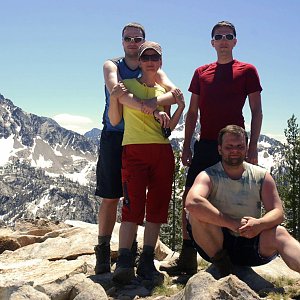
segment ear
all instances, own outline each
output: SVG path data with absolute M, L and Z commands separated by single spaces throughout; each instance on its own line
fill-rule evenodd
M 222 155 L 221 150 L 221 145 L 218 145 L 218 151 L 219 155 Z
M 237 39 L 235 38 L 234 42 L 234 46 L 232 47 L 235 47 L 237 43 Z
M 212 47 L 214 47 L 214 40 L 212 38 L 211 43 Z

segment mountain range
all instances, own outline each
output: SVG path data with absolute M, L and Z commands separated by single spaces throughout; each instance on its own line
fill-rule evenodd
M 82 135 L 62 127 L 52 119 L 26 112 L 13 104 L 13 102 L 0 94 L 0 221 L 11 224 L 18 218 L 29 218 L 44 217 L 61 220 L 75 219 L 96 224 L 99 201 L 94 195 L 95 185 L 95 173 L 98 154 L 97 150 L 101 129 L 94 128 Z M 259 155 L 259 164 L 269 170 L 275 172 L 282 159 L 281 151 L 283 146 L 280 142 L 265 135 L 261 135 L 258 143 Z M 170 137 L 173 149 L 181 150 L 184 138 L 184 115 Z M 195 130 L 199 133 L 199 124 Z

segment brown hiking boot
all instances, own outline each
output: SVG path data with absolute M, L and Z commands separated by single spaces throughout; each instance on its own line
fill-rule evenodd
M 147 280 L 151 281 L 154 285 L 161 285 L 164 281 L 164 275 L 156 269 L 154 262 L 154 253 L 149 253 L 143 252 L 140 257 L 136 273 L 143 280 Z
M 99 274 L 106 273 L 111 271 L 110 260 L 110 245 L 102 244 L 98 245 L 97 244 L 94 248 L 96 257 L 96 264 L 94 270 L 95 270 L 95 274 Z
M 224 250 L 219 251 L 215 256 L 211 258 L 211 262 L 215 265 L 218 271 L 221 278 L 224 277 L 229 276 L 227 275 L 233 274 L 233 265 L 227 252 L 225 248 Z
M 134 267 L 133 257 L 131 252 L 129 252 L 125 254 L 119 254 L 116 265 L 116 268 L 112 276 L 112 280 L 117 283 L 120 284 L 128 284 L 135 278 Z
M 165 271 L 170 275 L 179 275 L 184 274 L 189 275 L 193 275 L 197 273 L 197 266 L 198 268 L 197 259 L 197 252 L 192 246 L 188 246 L 183 244 L 181 252 L 178 258 L 174 260 L 169 262 L 165 265 L 161 265 L 160 268 L 161 271 Z

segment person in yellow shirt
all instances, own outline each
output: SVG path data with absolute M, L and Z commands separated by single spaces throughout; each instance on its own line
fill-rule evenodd
M 122 210 L 122 221 L 119 234 L 119 254 L 116 268 L 112 278 L 116 283 L 127 284 L 135 277 L 133 259 L 130 249 L 136 232 L 137 225 L 142 225 L 145 218 L 144 245 L 137 269 L 137 275 L 143 279 L 156 281 L 162 278 L 162 274 L 157 271 L 154 264 L 154 250 L 158 237 L 161 224 L 167 222 L 169 202 L 171 197 L 174 167 L 174 157 L 166 129 L 174 130 L 185 107 L 183 95 L 179 89 L 175 89 L 167 94 L 165 89 L 156 82 L 156 75 L 162 64 L 162 50 L 160 45 L 154 42 L 147 41 L 139 47 L 139 60 L 142 74 L 139 78 L 125 80 L 112 90 L 109 116 L 112 124 L 118 124 L 123 115 L 125 125 L 123 141 L 122 166 L 122 179 L 124 200 Z M 170 98 L 170 103 L 176 102 L 178 106 L 170 120 L 170 106 L 158 106 L 152 115 L 143 113 L 143 103 L 153 98 L 164 94 Z M 122 100 L 123 95 L 129 93 L 142 100 L 137 108 L 128 107 Z

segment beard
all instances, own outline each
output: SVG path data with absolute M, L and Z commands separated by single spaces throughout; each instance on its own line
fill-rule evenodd
M 238 166 L 242 164 L 244 162 L 245 158 L 246 157 L 239 156 L 241 157 L 233 157 L 235 158 L 230 157 L 224 158 L 224 156 L 222 160 L 226 165 L 231 166 Z

